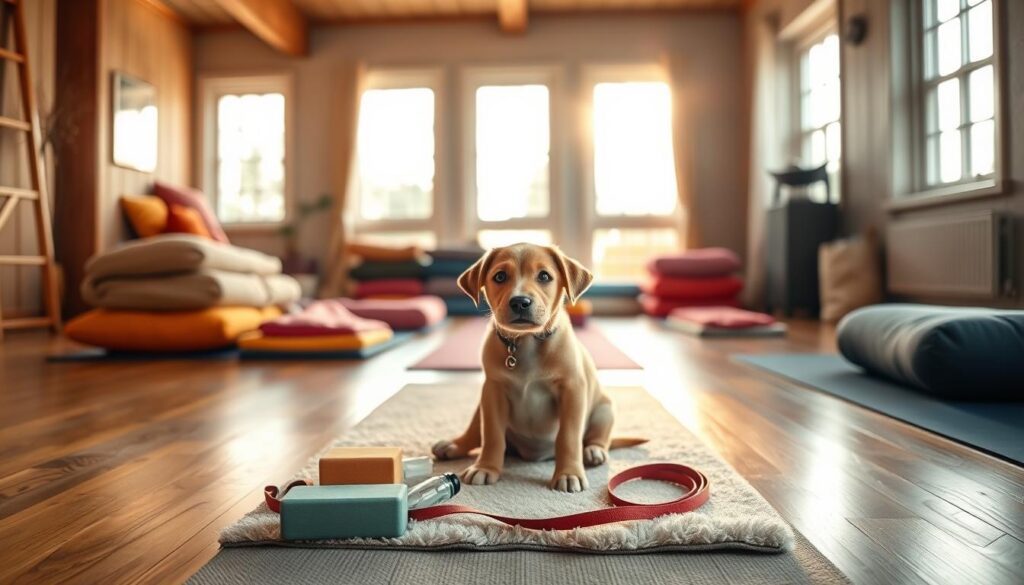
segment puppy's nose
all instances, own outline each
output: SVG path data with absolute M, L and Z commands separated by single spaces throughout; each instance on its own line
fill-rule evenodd
M 527 296 L 515 296 L 510 298 L 509 305 L 514 311 L 521 313 L 528 309 L 532 304 L 532 299 Z

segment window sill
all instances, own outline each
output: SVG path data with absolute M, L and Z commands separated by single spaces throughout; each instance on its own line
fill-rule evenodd
M 900 196 L 898 199 L 891 200 L 886 206 L 888 211 L 893 214 L 918 209 L 956 204 L 973 200 L 1004 195 L 1006 191 L 1004 182 L 1000 179 L 985 179 L 976 182 L 952 185 Z

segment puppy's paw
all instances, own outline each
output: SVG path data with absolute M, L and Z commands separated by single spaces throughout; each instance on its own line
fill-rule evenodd
M 590 467 L 602 465 L 608 460 L 608 452 L 601 445 L 589 445 L 584 448 L 583 459 L 586 466 Z
M 556 471 L 549 485 L 552 490 L 570 493 L 576 493 L 588 489 L 589 485 L 586 476 L 582 471 L 562 472 Z
M 460 475 L 461 479 L 465 484 L 472 485 L 492 485 L 496 483 L 500 477 L 500 471 L 473 465 L 463 471 Z
M 466 456 L 468 451 L 454 441 L 448 440 L 444 440 L 436 442 L 431 449 L 436 460 L 449 460 L 461 458 Z

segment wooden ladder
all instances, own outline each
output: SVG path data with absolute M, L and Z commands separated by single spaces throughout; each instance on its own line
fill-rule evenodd
M 41 133 L 28 53 L 28 47 L 23 0 L 0 0 L 0 8 L 3 12 L 0 51 L 0 59 L 17 64 L 22 110 L 25 120 L 0 116 L 0 131 L 14 131 L 25 134 L 31 189 L 0 186 L 0 231 L 10 218 L 20 202 L 29 201 L 34 210 L 38 245 L 38 255 L 0 255 L 0 266 L 40 266 L 42 271 L 44 316 L 4 319 L 0 309 L 0 340 L 6 329 L 44 327 L 59 331 L 61 325 L 60 306 L 48 194 L 44 176 L 45 169 L 41 154 Z M 7 49 L 7 35 L 13 10 L 14 50 Z

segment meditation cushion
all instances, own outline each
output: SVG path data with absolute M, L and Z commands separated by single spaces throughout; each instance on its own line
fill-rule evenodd
M 168 212 L 164 233 L 178 233 L 189 234 L 204 238 L 212 239 L 199 212 L 194 209 L 178 205 L 170 205 Z
M 337 299 L 339 303 L 358 317 L 384 322 L 392 329 L 398 331 L 416 330 L 431 326 L 445 319 L 448 313 L 445 302 L 434 296 L 426 295 L 404 299 L 362 299 L 358 300 L 345 298 Z M 469 302 L 468 296 L 464 299 Z
M 349 351 L 363 349 L 384 343 L 392 339 L 394 333 L 389 329 L 368 330 L 354 333 L 319 336 L 271 336 L 259 331 L 252 331 L 241 336 L 238 341 L 238 345 L 241 349 L 250 351 L 289 352 L 305 353 Z
M 86 344 L 119 351 L 154 352 L 196 351 L 222 348 L 233 345 L 243 333 L 257 329 L 262 322 L 280 316 L 280 310 L 274 307 L 261 308 L 239 307 L 219 307 L 196 311 L 156 312 L 134 311 L 115 311 L 103 309 L 92 310 L 68 322 L 64 333 L 71 339 Z
M 1024 400 L 1024 311 L 903 304 L 882 304 L 855 310 L 841 321 L 838 328 L 838 344 L 840 352 L 846 359 L 873 374 L 915 387 L 928 393 L 952 399 L 973 400 Z
M 430 277 L 426 282 L 424 290 L 426 294 L 442 297 L 456 297 L 466 295 L 459 286 L 457 277 L 451 276 Z
M 676 299 L 660 297 L 648 295 L 641 295 L 639 299 L 643 312 L 650 316 L 659 317 L 666 317 L 669 313 L 675 309 L 683 307 L 712 307 L 716 306 L 731 307 L 738 307 L 739 305 L 735 297 L 718 298 L 696 299 Z
M 740 329 L 756 327 L 762 327 L 774 324 L 775 320 L 771 315 L 749 311 L 734 307 L 719 307 L 687 307 L 674 309 L 669 315 L 671 319 L 690 322 L 706 327 L 730 329 Z
M 387 262 L 366 260 L 350 270 L 349 276 L 358 281 L 366 281 L 378 279 L 419 278 L 424 274 L 424 266 L 417 261 L 411 260 Z
M 743 289 L 743 280 L 733 276 L 719 276 L 695 278 L 685 277 L 653 276 L 641 286 L 642 291 L 648 295 L 676 299 L 692 299 L 725 298 L 735 296 Z
M 100 279 L 111 277 L 139 276 L 180 272 L 193 272 L 203 270 L 212 270 L 269 275 L 281 273 L 281 261 L 277 258 L 255 251 L 185 234 L 163 234 L 150 238 L 124 243 L 108 251 L 93 257 L 86 264 L 86 272 L 91 278 Z
M 173 204 L 194 209 L 200 215 L 207 230 L 213 240 L 227 244 L 229 240 L 219 221 L 207 202 L 205 195 L 201 192 L 185 187 L 168 184 L 157 180 L 154 187 L 154 194 L 164 200 L 169 209 Z
M 347 249 L 349 253 L 368 261 L 376 261 L 391 262 L 416 260 L 422 255 L 422 251 L 416 246 L 408 246 L 398 247 L 378 245 L 360 242 L 353 242 L 348 244 Z
M 111 309 L 173 311 L 200 309 L 219 306 L 263 307 L 273 305 L 285 307 L 301 298 L 301 286 L 292 276 L 281 274 L 263 275 L 213 270 L 190 273 L 178 273 L 167 275 L 153 275 L 145 278 L 133 277 L 117 277 L 98 279 L 87 277 L 81 287 L 82 296 L 86 303 L 94 307 Z
M 390 331 L 389 325 L 383 321 L 364 318 L 356 315 L 347 309 L 339 299 L 327 299 L 312 302 L 300 312 L 286 315 L 262 324 L 259 329 L 264 335 L 276 337 L 289 337 L 346 335 L 357 333 L 385 330 Z
M 648 265 L 649 272 L 663 275 L 687 277 L 714 276 L 726 275 L 735 272 L 740 269 L 741 263 L 737 255 L 729 249 L 716 247 L 691 250 L 681 253 L 660 256 L 652 260 Z
M 128 195 L 120 197 L 120 205 L 123 212 L 137 237 L 146 238 L 154 236 L 164 232 L 167 225 L 168 215 L 168 206 L 162 199 L 154 195 Z
M 424 286 L 422 281 L 418 279 L 404 278 L 396 278 L 394 279 L 383 279 L 357 282 L 355 286 L 355 297 L 359 298 L 378 297 L 383 295 L 404 297 L 419 296 L 424 293 Z

